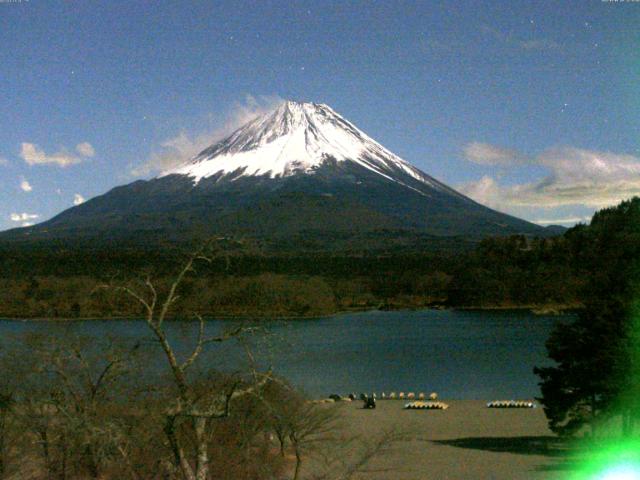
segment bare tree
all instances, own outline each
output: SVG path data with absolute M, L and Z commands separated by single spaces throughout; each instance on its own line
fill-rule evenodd
M 339 416 L 335 405 L 317 405 L 310 402 L 302 395 L 284 381 L 279 379 L 269 383 L 264 392 L 262 400 L 267 409 L 270 429 L 274 432 L 279 444 L 280 457 L 285 458 L 288 444 L 295 458 L 293 473 L 293 480 L 299 480 L 301 474 L 303 463 L 309 456 L 322 450 L 318 446 L 322 444 L 332 443 L 333 433 L 336 429 Z
M 122 397 L 131 400 L 131 389 L 125 386 L 124 378 L 130 374 L 132 352 L 137 350 L 137 345 L 130 349 L 102 339 L 99 347 L 87 339 L 67 335 L 60 337 L 31 336 L 23 345 L 29 350 L 33 365 L 22 381 L 19 405 L 15 413 L 19 421 L 32 435 L 39 448 L 44 470 L 49 478 L 65 479 L 74 474 L 90 478 L 100 478 L 103 471 L 118 455 L 117 441 L 121 427 L 114 412 Z
M 321 407 L 307 402 L 299 406 L 294 415 L 290 419 L 288 429 L 288 437 L 291 443 L 296 459 L 293 477 L 293 480 L 298 480 L 300 477 L 303 460 L 305 454 L 313 450 L 314 446 L 319 443 L 327 441 L 327 435 L 334 431 L 336 416 L 336 412 L 334 408 Z
M 207 480 L 210 471 L 209 446 L 210 439 L 208 435 L 211 421 L 229 416 L 231 406 L 234 401 L 243 396 L 254 394 L 265 385 L 271 376 L 269 372 L 262 374 L 254 373 L 254 381 L 249 384 L 238 380 L 226 386 L 222 390 L 216 389 L 203 392 L 192 383 L 187 374 L 202 353 L 209 345 L 235 338 L 251 329 L 242 325 L 214 336 L 207 336 L 205 332 L 205 322 L 200 314 L 193 314 L 198 323 L 197 338 L 190 353 L 185 358 L 179 359 L 174 346 L 168 337 L 165 324 L 171 313 L 171 309 L 179 299 L 179 290 L 188 275 L 192 273 L 197 262 L 212 262 L 211 249 L 213 244 L 209 243 L 190 256 L 164 294 L 160 292 L 150 277 L 145 278 L 142 287 L 120 286 L 116 288 L 140 304 L 144 311 L 144 321 L 160 345 L 171 374 L 172 382 L 176 389 L 176 394 L 171 404 L 166 406 L 164 432 L 167 438 L 176 468 L 186 480 Z M 187 422 L 189 428 L 181 428 L 183 422 Z

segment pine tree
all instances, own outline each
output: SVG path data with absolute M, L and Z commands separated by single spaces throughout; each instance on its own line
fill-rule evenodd
M 541 400 L 551 429 L 558 434 L 572 434 L 585 425 L 590 425 L 593 432 L 599 420 L 620 414 L 623 419 L 624 433 L 631 434 L 639 412 L 638 397 L 640 393 L 640 324 L 636 319 L 636 303 L 640 288 L 640 198 L 634 198 L 615 207 L 599 211 L 595 214 L 589 227 L 567 232 L 574 260 L 588 276 L 582 295 L 584 308 L 573 323 L 558 325 L 547 342 L 548 355 L 557 364 L 551 367 L 535 368 L 534 372 L 541 377 Z

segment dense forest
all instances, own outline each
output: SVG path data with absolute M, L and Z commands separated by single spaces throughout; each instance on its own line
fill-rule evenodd
M 473 244 L 453 238 L 447 246 L 442 239 L 431 247 L 366 250 L 341 252 L 276 250 L 253 239 L 218 239 L 212 242 L 213 260 L 193 273 L 184 284 L 181 298 L 174 311 L 178 317 L 194 310 L 210 316 L 315 316 L 350 310 L 444 307 L 491 308 L 526 308 L 549 312 L 581 305 L 579 293 L 583 280 L 581 258 L 584 226 L 577 226 L 560 236 L 549 238 L 531 238 L 523 236 L 491 238 Z M 167 245 L 161 248 L 132 244 L 128 245 L 54 244 L 0 244 L 0 316 L 30 318 L 72 318 L 138 316 L 140 311 L 114 294 L 110 285 L 126 283 L 135 284 L 149 276 L 161 285 L 174 276 L 176 270 L 198 245 Z

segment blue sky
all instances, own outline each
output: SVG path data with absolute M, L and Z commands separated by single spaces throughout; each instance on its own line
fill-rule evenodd
M 640 1 L 461 2 L 230 2 L 147 2 L 135 1 L 79 2 L 0 0 L 0 230 L 47 219 L 78 202 L 97 196 L 118 185 L 153 176 L 161 167 L 183 160 L 253 115 L 269 108 L 281 98 L 326 103 L 398 155 L 437 178 L 488 205 L 533 221 L 571 224 L 590 215 L 595 210 L 640 192 Z

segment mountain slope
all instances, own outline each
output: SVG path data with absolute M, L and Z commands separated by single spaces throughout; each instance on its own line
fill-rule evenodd
M 385 234 L 396 237 L 422 235 L 480 237 L 492 235 L 522 234 L 548 236 L 547 231 L 541 227 L 487 208 L 462 195 L 393 154 L 325 105 L 307 103 L 285 102 L 275 110 L 244 125 L 225 139 L 209 147 L 189 161 L 148 181 L 139 181 L 116 188 L 83 204 L 65 211 L 48 221 L 35 226 L 5 232 L 0 238 L 25 239 L 71 238 L 165 240 L 177 241 L 195 236 L 235 234 L 268 238 L 277 242 L 293 238 L 321 238 L 330 243 L 332 239 Z

